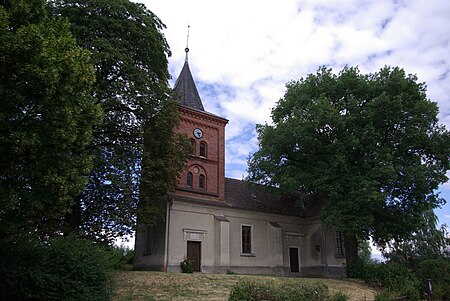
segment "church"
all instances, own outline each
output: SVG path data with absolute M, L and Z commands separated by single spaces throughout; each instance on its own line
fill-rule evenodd
M 166 218 L 155 226 L 138 225 L 136 235 L 134 268 L 140 270 L 151 270 L 173 272 L 181 272 L 180 263 L 186 258 L 192 260 L 194 272 L 211 273 L 262 274 L 286 276 L 340 277 L 345 275 L 345 253 L 342 233 L 326 226 L 319 218 L 320 202 L 309 202 L 304 206 L 299 206 L 294 197 L 275 197 L 263 186 L 225 177 L 225 130 L 228 120 L 205 110 L 189 67 L 188 58 L 188 48 L 186 48 L 186 60 L 176 81 L 173 92 L 174 97 L 179 103 L 180 126 L 176 130 L 189 136 L 193 150 L 185 169 L 181 174 L 175 191 L 167 194 Z

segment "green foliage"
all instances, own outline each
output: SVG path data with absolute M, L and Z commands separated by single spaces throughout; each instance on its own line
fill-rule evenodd
M 346 270 L 347 277 L 352 278 L 363 279 L 368 265 L 375 263 L 375 261 L 371 259 L 371 249 L 369 241 L 365 240 L 360 240 L 358 243 L 358 257 L 351 262 L 347 263 Z
M 177 147 L 185 144 L 182 138 L 171 133 L 178 121 L 177 110 L 170 99 L 171 91 L 168 84 L 169 75 L 167 58 L 171 52 L 161 31 L 165 26 L 156 16 L 143 5 L 126 0 L 48 0 L 48 7 L 53 15 L 66 17 L 70 21 L 72 32 L 81 46 L 92 51 L 91 61 L 95 68 L 96 81 L 92 93 L 97 103 L 101 105 L 104 112 L 103 123 L 95 129 L 92 148 L 94 152 L 94 166 L 89 178 L 89 182 L 78 203 L 78 211 L 74 210 L 73 229 L 81 228 L 84 236 L 110 243 L 116 237 L 131 233 L 134 229 L 138 212 L 142 207 L 141 222 L 148 218 L 154 219 L 162 215 L 160 197 L 173 187 L 179 173 L 188 155 L 184 148 Z M 137 206 L 142 199 L 143 206 Z
M 8 11 L 8 16 L 9 22 L 8 28 L 11 30 L 16 30 L 22 26 L 26 26 L 30 24 L 37 24 L 46 18 L 45 1 L 39 0 L 2 0 L 0 4 L 2 6 Z
M 90 95 L 95 73 L 90 62 L 89 52 L 79 47 L 70 32 L 69 25 L 66 21 L 46 17 L 44 1 L 34 0 L 32 1 L 4 1 L 4 6 L 0 6 L 0 203 L 0 235 L 14 235 L 32 230 L 44 235 L 54 232 L 61 222 L 64 215 L 70 210 L 74 197 L 83 191 L 92 165 L 92 156 L 89 148 L 92 141 L 92 128 L 101 118 L 101 110 Z
M 114 265 L 114 269 L 119 270 L 129 270 L 129 266 L 133 263 L 134 255 L 134 250 L 124 246 L 119 246 L 121 247 L 114 246 L 110 251 L 113 258 L 116 258 L 116 262 Z
M 357 278 L 363 280 L 370 285 L 381 288 L 386 291 L 379 296 L 377 300 L 389 300 L 390 297 L 397 296 L 407 296 L 409 300 L 418 300 L 420 296 L 426 295 L 427 291 L 427 279 L 432 279 L 433 283 L 433 290 L 435 299 L 442 300 L 447 300 L 450 295 L 450 260 L 447 258 L 439 258 L 420 261 L 414 268 L 410 267 L 406 261 L 398 262 L 390 262 L 386 264 L 372 263 L 364 262 L 360 259 L 354 262 L 354 266 L 350 267 L 347 271 L 349 277 Z
M 427 282 L 427 279 L 432 279 L 432 283 L 434 295 L 434 298 L 438 300 L 450 300 L 450 260 L 442 258 L 440 259 L 431 259 L 422 261 L 419 265 L 418 276 L 419 277 L 422 289 L 421 292 L 427 292 L 426 286 Z
M 178 105 L 174 100 L 165 106 L 158 115 L 147 122 L 144 133 L 144 152 L 142 162 L 141 182 L 140 193 L 140 205 L 138 213 L 138 217 L 142 223 L 153 225 L 165 215 L 166 206 L 165 199 L 161 198 L 169 191 L 172 191 L 177 184 L 179 172 L 184 169 L 188 157 L 192 152 L 192 145 L 185 135 L 178 134 L 173 131 L 174 127 L 178 124 Z
M 25 237 L 18 240 L 4 239 L 0 240 L 0 300 L 111 300 L 113 285 L 113 278 L 112 269 L 117 259 L 111 252 L 89 241 L 75 237 L 61 237 L 52 239 L 45 243 Z
M 434 212 L 430 210 L 423 213 L 423 218 L 418 230 L 412 233 L 404 239 L 395 241 L 391 244 L 390 248 L 383 253 L 384 257 L 388 258 L 390 262 L 399 262 L 404 264 L 415 270 L 419 268 L 419 264 L 425 260 L 431 259 L 450 258 L 450 239 L 445 224 L 439 228 L 437 227 L 438 219 Z
M 350 276 L 364 280 L 368 284 L 385 290 L 393 295 L 400 296 L 404 296 L 408 297 L 408 300 L 419 300 L 419 294 L 420 282 L 415 273 L 403 264 L 395 263 L 384 264 L 374 263 L 365 263 L 360 260 L 356 262 L 358 267 L 350 270 L 354 273 Z
M 333 301 L 343 301 L 348 300 L 348 296 L 342 293 L 338 293 L 333 295 L 329 294 L 328 288 L 324 283 L 304 284 L 300 285 L 292 282 L 283 283 L 267 282 L 256 282 L 244 280 L 245 281 L 239 281 L 232 287 L 228 301 L 256 301 L 260 300 L 275 301 L 324 301 L 328 300 Z
M 184 260 L 180 262 L 180 265 L 182 273 L 193 273 L 193 264 L 194 264 L 192 260 L 188 258 L 184 258 Z
M 360 238 L 372 237 L 380 246 L 403 237 L 417 230 L 423 220 L 422 212 L 441 206 L 444 202 L 437 192 L 438 186 L 447 180 L 446 173 L 449 168 L 450 138 L 449 133 L 437 120 L 438 106 L 426 98 L 426 84 L 418 83 L 415 75 L 406 75 L 404 69 L 385 67 L 376 73 L 364 75 L 356 68 L 346 67 L 337 76 L 329 69 L 321 68 L 317 72 L 299 80 L 289 82 L 284 96 L 272 111 L 273 124 L 257 125 L 259 149 L 249 160 L 249 180 L 279 188 L 283 191 L 302 192 L 305 197 L 302 201 L 323 200 L 325 204 L 321 213 L 326 223 L 349 234 L 353 234 Z
M 392 293 L 385 291 L 382 292 L 376 295 L 375 300 L 376 301 L 391 301 L 393 297 L 392 298 Z
M 371 256 L 371 252 L 370 241 L 368 240 L 360 240 L 358 243 L 358 258 L 362 260 L 362 261 L 366 263 L 370 263 L 374 261 L 372 260 Z
M 401 265 L 408 268 L 416 276 L 419 281 L 419 290 L 422 296 L 427 292 L 426 283 L 427 278 L 433 280 L 434 295 L 436 299 L 444 299 L 450 295 L 450 272 L 450 259 L 449 255 L 450 245 L 450 241 L 447 237 L 448 233 L 444 224 L 440 229 L 436 227 L 438 221 L 436 216 L 433 211 L 428 211 L 423 214 L 423 221 L 418 230 L 411 234 L 408 238 L 393 242 L 389 251 L 382 253 L 389 260 L 389 264 Z
M 348 278 L 364 279 L 365 277 L 366 270 L 368 266 L 368 262 L 367 262 L 360 258 L 358 258 L 354 260 L 349 264 L 347 264 L 346 269 L 346 274 Z

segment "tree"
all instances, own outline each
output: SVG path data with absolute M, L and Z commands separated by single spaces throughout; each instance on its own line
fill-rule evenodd
M 249 179 L 264 184 L 279 187 L 281 191 L 300 191 L 307 197 L 313 195 L 324 202 L 321 214 L 324 222 L 345 232 L 347 259 L 350 263 L 356 255 L 357 239 L 372 238 L 380 247 L 393 240 L 397 241 L 416 230 L 423 220 L 423 212 L 436 208 L 445 202 L 436 191 L 440 184 L 447 180 L 446 172 L 449 168 L 450 136 L 444 127 L 438 124 L 436 103 L 426 99 L 426 85 L 418 82 L 416 76 L 407 74 L 400 68 L 385 67 L 376 73 L 364 75 L 356 68 L 345 68 L 336 76 L 331 70 L 324 67 L 300 80 L 288 82 L 285 96 L 279 100 L 272 112 L 273 125 L 257 125 L 259 148 L 249 160 Z
M 89 147 L 92 140 L 92 128 L 101 117 L 101 111 L 90 95 L 90 89 L 94 79 L 94 70 L 90 63 L 89 53 L 78 46 L 70 31 L 69 23 L 47 17 L 44 1 L 35 0 L 31 1 L 0 1 L 0 222 L 0 232 L 2 237 L 31 232 L 42 235 L 53 232 L 58 227 L 66 213 L 70 210 L 74 197 L 83 191 L 92 163 Z
M 450 240 L 445 224 L 438 228 L 438 219 L 434 212 L 430 210 L 423 213 L 423 221 L 420 226 L 420 228 L 402 240 L 394 242 L 383 254 L 389 261 L 405 263 L 411 267 L 417 269 L 420 262 L 431 259 L 450 258 Z
M 161 31 L 164 27 L 163 23 L 143 5 L 124 0 L 55 0 L 47 3 L 53 15 L 67 17 L 72 25 L 72 31 L 80 45 L 89 50 L 96 73 L 96 80 L 92 95 L 104 110 L 103 123 L 95 129 L 93 146 L 95 161 L 86 189 L 80 196 L 68 221 L 72 229 L 80 229 L 87 236 L 100 240 L 108 241 L 115 237 L 131 233 L 136 222 L 141 188 L 146 193 L 140 198 L 146 211 L 161 212 L 159 201 L 162 195 L 172 188 L 188 155 L 186 144 L 182 136 L 173 133 L 173 129 L 177 124 L 178 120 L 168 83 L 169 75 L 167 58 L 170 54 L 169 48 Z M 143 222 L 148 218 L 154 218 L 142 214 Z

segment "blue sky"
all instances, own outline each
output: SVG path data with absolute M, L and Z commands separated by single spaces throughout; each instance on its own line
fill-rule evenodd
M 357 1 L 293 0 L 274 1 L 260 0 L 229 0 L 225 1 L 207 0 L 146 0 L 141 2 L 161 19 L 167 28 L 163 31 L 173 53 L 169 60 L 169 69 L 174 81 L 181 70 L 185 55 L 187 28 L 190 24 L 189 53 L 190 67 L 206 110 L 231 120 L 226 129 L 226 176 L 239 179 L 246 175 L 246 158 L 257 149 L 255 124 L 270 122 L 270 110 L 283 95 L 287 81 L 299 79 L 325 65 L 337 72 L 346 65 L 359 67 L 362 72 L 374 72 L 386 65 L 403 67 L 407 73 L 416 74 L 421 82 L 426 82 L 428 87 L 428 98 L 438 103 L 440 108 L 440 122 L 450 128 L 450 1 L 434 0 Z M 441 223 L 450 224 L 450 203 L 437 211 Z M 450 202 L 450 184 L 446 183 L 440 189 L 442 196 Z

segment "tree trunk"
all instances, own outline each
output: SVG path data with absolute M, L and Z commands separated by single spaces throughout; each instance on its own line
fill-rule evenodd
M 346 265 L 347 267 L 353 263 L 354 261 L 358 259 L 358 242 L 355 234 L 345 233 L 344 236 L 344 242 L 346 261 Z

